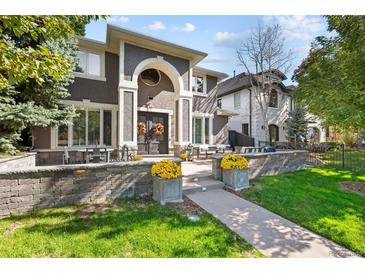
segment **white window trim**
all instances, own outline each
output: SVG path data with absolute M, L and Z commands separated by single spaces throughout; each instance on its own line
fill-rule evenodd
M 68 126 L 68 146 L 58 146 L 58 128 L 54 128 L 55 135 L 52 139 L 54 140 L 55 148 L 59 149 L 64 147 L 73 148 L 82 148 L 93 145 L 87 145 L 88 141 L 88 110 L 100 110 L 100 128 L 99 126 L 100 133 L 100 142 L 99 146 L 104 146 L 103 126 L 104 127 L 103 121 L 104 123 L 103 117 L 104 111 L 111 111 L 111 121 L 112 125 L 111 130 L 111 144 L 108 148 L 116 146 L 116 132 L 115 128 L 117 127 L 116 113 L 118 109 L 118 105 L 107 104 L 93 103 L 88 100 L 78 101 L 64 100 L 60 100 L 61 103 L 65 105 L 72 105 L 76 107 L 76 108 L 80 108 L 86 111 L 85 121 L 86 125 L 85 130 L 86 130 L 85 141 L 86 145 L 73 145 L 73 125 L 71 120 Z
M 89 74 L 86 72 L 83 73 L 79 72 L 74 72 L 74 76 L 76 77 L 94 80 L 102 81 L 106 81 L 105 72 L 105 52 L 87 49 L 83 48 L 79 48 L 79 51 L 83 51 L 83 52 L 95 54 L 100 55 L 100 76 Z
M 205 113 L 194 112 L 192 118 L 192 126 L 194 129 L 195 130 L 194 124 L 195 118 L 202 119 L 202 127 L 201 138 L 203 142 L 201 143 L 192 143 L 195 145 L 211 145 L 213 141 L 213 116 L 214 116 L 213 114 Z M 205 119 L 207 118 L 209 119 L 208 124 L 209 122 L 209 137 L 208 144 L 205 143 Z
M 207 76 L 202 74 L 197 73 L 193 73 L 192 77 L 191 78 L 191 89 L 193 94 L 198 96 L 202 96 L 206 97 L 207 95 Z M 193 91 L 193 87 L 196 87 L 197 85 L 197 77 L 202 77 L 203 79 L 203 92 L 201 92 Z

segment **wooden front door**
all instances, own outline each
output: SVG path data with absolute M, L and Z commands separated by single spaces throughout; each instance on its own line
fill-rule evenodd
M 145 133 L 141 130 L 137 131 L 138 137 L 138 154 L 168 154 L 168 115 L 163 113 L 145 112 L 138 112 L 138 122 L 139 128 L 145 127 Z M 163 125 L 163 134 L 155 134 L 155 130 L 159 125 Z

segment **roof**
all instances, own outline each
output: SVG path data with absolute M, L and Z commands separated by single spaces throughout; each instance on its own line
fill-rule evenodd
M 143 46 L 143 47 L 162 52 L 171 55 L 191 60 L 194 65 L 203 59 L 209 54 L 197 50 L 186 47 L 159 39 L 129 30 L 112 25 L 108 24 L 107 27 L 107 31 L 106 44 L 113 49 L 114 46 L 117 51 L 119 48 L 119 41 L 122 40 L 132 44 L 139 45 Z
M 219 84 L 218 83 L 217 92 L 217 97 L 221 97 L 235 92 L 240 90 L 249 88 L 252 86 L 250 82 L 250 78 L 248 73 L 242 72 L 244 73 L 239 74 L 234 77 L 230 78 Z M 295 86 L 293 85 L 286 86 L 281 82 L 277 83 L 277 85 L 281 87 L 281 89 L 285 92 L 291 92 L 295 91 Z M 287 79 L 283 73 L 278 70 L 274 70 L 276 71 L 272 73 L 278 74 L 280 72 L 280 76 L 283 80 Z M 284 76 L 286 78 L 283 78 L 283 74 Z
M 229 75 L 225 73 L 212 70 L 198 66 L 194 66 L 194 71 L 200 72 L 209 75 L 214 76 L 221 80 L 227 78 Z

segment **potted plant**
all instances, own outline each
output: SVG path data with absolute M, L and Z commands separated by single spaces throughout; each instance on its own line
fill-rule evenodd
M 152 165 L 151 172 L 153 180 L 153 199 L 163 205 L 169 202 L 176 203 L 183 201 L 182 196 L 182 177 L 181 166 L 174 162 L 170 160 L 164 160 Z
M 242 156 L 231 154 L 226 154 L 221 161 L 220 165 L 222 169 L 223 181 L 227 186 L 235 191 L 241 190 L 249 187 L 248 161 L 248 160 Z

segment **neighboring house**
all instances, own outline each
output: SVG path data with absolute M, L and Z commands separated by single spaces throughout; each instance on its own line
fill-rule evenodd
M 260 146 L 265 143 L 265 135 L 263 119 L 260 110 L 259 103 L 255 100 L 248 73 L 241 73 L 219 84 L 217 88 L 217 104 L 224 109 L 230 111 L 239 113 L 229 121 L 229 129 L 255 138 L 255 145 Z M 288 140 L 286 132 L 286 121 L 288 114 L 294 107 L 294 103 L 292 95 L 295 90 L 294 85 L 287 86 L 282 82 L 288 78 L 281 72 L 276 69 L 269 77 L 275 77 L 275 87 L 271 94 L 269 101 L 268 115 L 269 125 L 270 143 L 287 142 Z M 318 122 L 314 121 L 309 125 L 319 130 Z M 320 139 L 326 135 L 322 129 L 317 133 L 321 135 Z
M 39 152 L 38 164 L 56 164 L 62 162 L 63 147 L 69 147 L 70 152 L 81 155 L 82 149 L 88 146 L 100 145 L 115 149 L 125 145 L 137 151 L 138 154 L 177 154 L 185 146 L 192 143 L 199 144 L 227 143 L 227 134 L 225 129 L 230 113 L 208 107 L 206 102 L 212 99 L 215 108 L 215 95 L 217 83 L 229 75 L 195 66 L 208 55 L 202 52 L 140 34 L 108 24 L 105 43 L 84 38 L 78 38 L 79 52 L 79 64 L 75 74 L 75 82 L 69 87 L 70 97 L 59 102 L 63 105 L 76 107 L 79 116 L 70 121 L 69 125 L 56 128 L 34 128 L 33 133 L 33 149 Z

